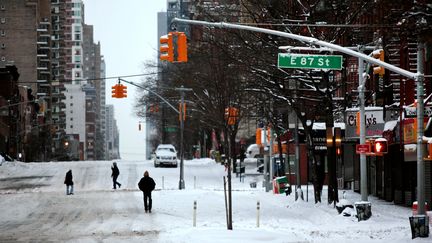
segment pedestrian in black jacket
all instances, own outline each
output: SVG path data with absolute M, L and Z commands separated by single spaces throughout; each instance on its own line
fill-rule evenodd
M 65 185 L 66 183 L 66 195 L 73 195 L 73 183 L 74 185 L 73 181 L 72 170 L 69 170 L 66 174 L 64 182 Z
M 142 191 L 143 191 L 144 205 L 145 212 L 147 213 L 147 212 L 151 213 L 152 206 L 152 202 L 151 193 L 154 189 L 156 184 L 154 181 L 149 175 L 148 171 L 145 171 L 144 173 L 144 177 L 142 178 L 138 184 L 139 189 Z M 148 203 L 147 201 L 148 199 Z
M 111 168 L 112 170 L 112 174 L 111 176 L 113 180 L 113 189 L 116 189 L 117 184 L 118 185 L 120 189 L 121 185 L 118 181 L 117 183 L 117 179 L 120 173 L 116 162 L 114 162 Z

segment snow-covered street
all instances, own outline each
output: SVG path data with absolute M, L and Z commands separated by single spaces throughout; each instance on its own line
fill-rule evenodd
M 233 174 L 233 231 L 226 230 L 225 206 L 223 188 L 224 167 L 208 159 L 185 161 L 185 190 L 178 190 L 179 168 L 154 168 L 152 161 L 119 161 L 121 189 L 114 191 L 112 187 L 110 161 L 31 163 L 8 162 L 0 166 L 0 242 L 173 242 L 355 242 L 428 242 L 429 238 L 417 238 L 412 241 L 408 217 L 412 214 L 410 209 L 370 197 L 373 215 L 369 220 L 360 222 L 354 217 L 346 217 L 339 215 L 332 205 L 327 205 L 327 190 L 323 191 L 323 204 L 313 204 L 312 187 L 309 187 L 309 202 L 295 201 L 294 196 L 276 195 L 271 192 L 265 192 L 261 185 L 262 176 L 247 176 L 243 183 Z M 144 214 L 142 194 L 136 186 L 146 169 L 157 183 L 153 196 L 153 209 L 151 214 Z M 73 172 L 75 194 L 67 197 L 63 183 L 65 174 L 70 168 Z M 353 202 L 360 200 L 360 195 L 348 190 L 346 194 L 347 199 Z M 193 202 L 197 201 L 197 214 L 196 227 L 193 227 Z M 257 200 L 261 204 L 259 228 L 257 226 Z M 250 188 L 250 182 L 257 182 L 257 188 Z

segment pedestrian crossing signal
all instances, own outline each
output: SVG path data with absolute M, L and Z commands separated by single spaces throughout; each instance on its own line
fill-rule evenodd
M 379 138 L 374 141 L 373 148 L 374 151 L 373 152 L 377 155 L 382 155 L 387 153 L 388 151 L 388 144 L 386 139 L 384 138 Z

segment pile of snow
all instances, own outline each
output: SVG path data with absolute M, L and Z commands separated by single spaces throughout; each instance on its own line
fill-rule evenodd
M 294 192 L 289 196 L 267 192 L 262 186 L 262 176 L 248 175 L 242 180 L 233 174 L 232 181 L 232 196 L 233 230 L 227 230 L 223 176 L 227 175 L 224 167 L 210 159 L 185 161 L 184 170 L 185 190 L 178 190 L 179 180 L 179 168 L 154 168 L 152 161 L 116 161 L 120 170 L 118 181 L 123 185 L 120 190 L 112 190 L 111 168 L 112 161 L 62 162 L 44 163 L 6 163 L 0 167 L 0 208 L 2 209 L 0 242 L 34 241 L 47 242 L 183 242 L 193 243 L 198 242 L 361 242 L 411 242 L 411 232 L 408 218 L 412 213 L 410 208 L 398 206 L 370 196 L 369 200 L 372 205 L 373 216 L 369 220 L 358 222 L 357 217 L 342 217 L 333 206 L 327 204 L 327 187 L 323 189 L 322 203 L 314 204 L 312 186 L 302 185 L 305 200 L 295 200 Z M 151 214 L 145 214 L 143 209 L 142 194 L 137 188 L 138 181 L 146 169 L 157 183 L 156 190 L 153 194 L 153 209 Z M 70 168 L 73 172 L 75 187 L 75 196 L 65 196 L 64 175 Z M 345 199 L 341 199 L 340 205 L 346 205 L 360 200 L 360 194 L 346 190 Z M 193 202 L 197 201 L 196 220 L 196 227 L 193 227 Z M 415 242 L 430 242 L 430 238 L 415 238 Z M 251 188 L 250 182 L 256 182 L 256 188 Z M 259 201 L 261 211 L 256 210 Z

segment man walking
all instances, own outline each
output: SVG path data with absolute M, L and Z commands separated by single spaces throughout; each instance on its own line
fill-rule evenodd
M 144 177 L 142 178 L 138 184 L 139 189 L 142 191 L 143 191 L 144 205 L 145 212 L 147 213 L 147 212 L 151 213 L 152 206 L 152 202 L 151 193 L 154 189 L 156 184 L 154 181 L 149 175 L 148 171 L 145 171 L 144 173 Z
M 117 183 L 117 179 L 120 173 L 116 162 L 114 162 L 111 168 L 112 169 L 112 173 L 111 177 L 113 178 L 113 189 L 116 189 L 117 184 L 120 189 L 121 185 L 118 181 Z

